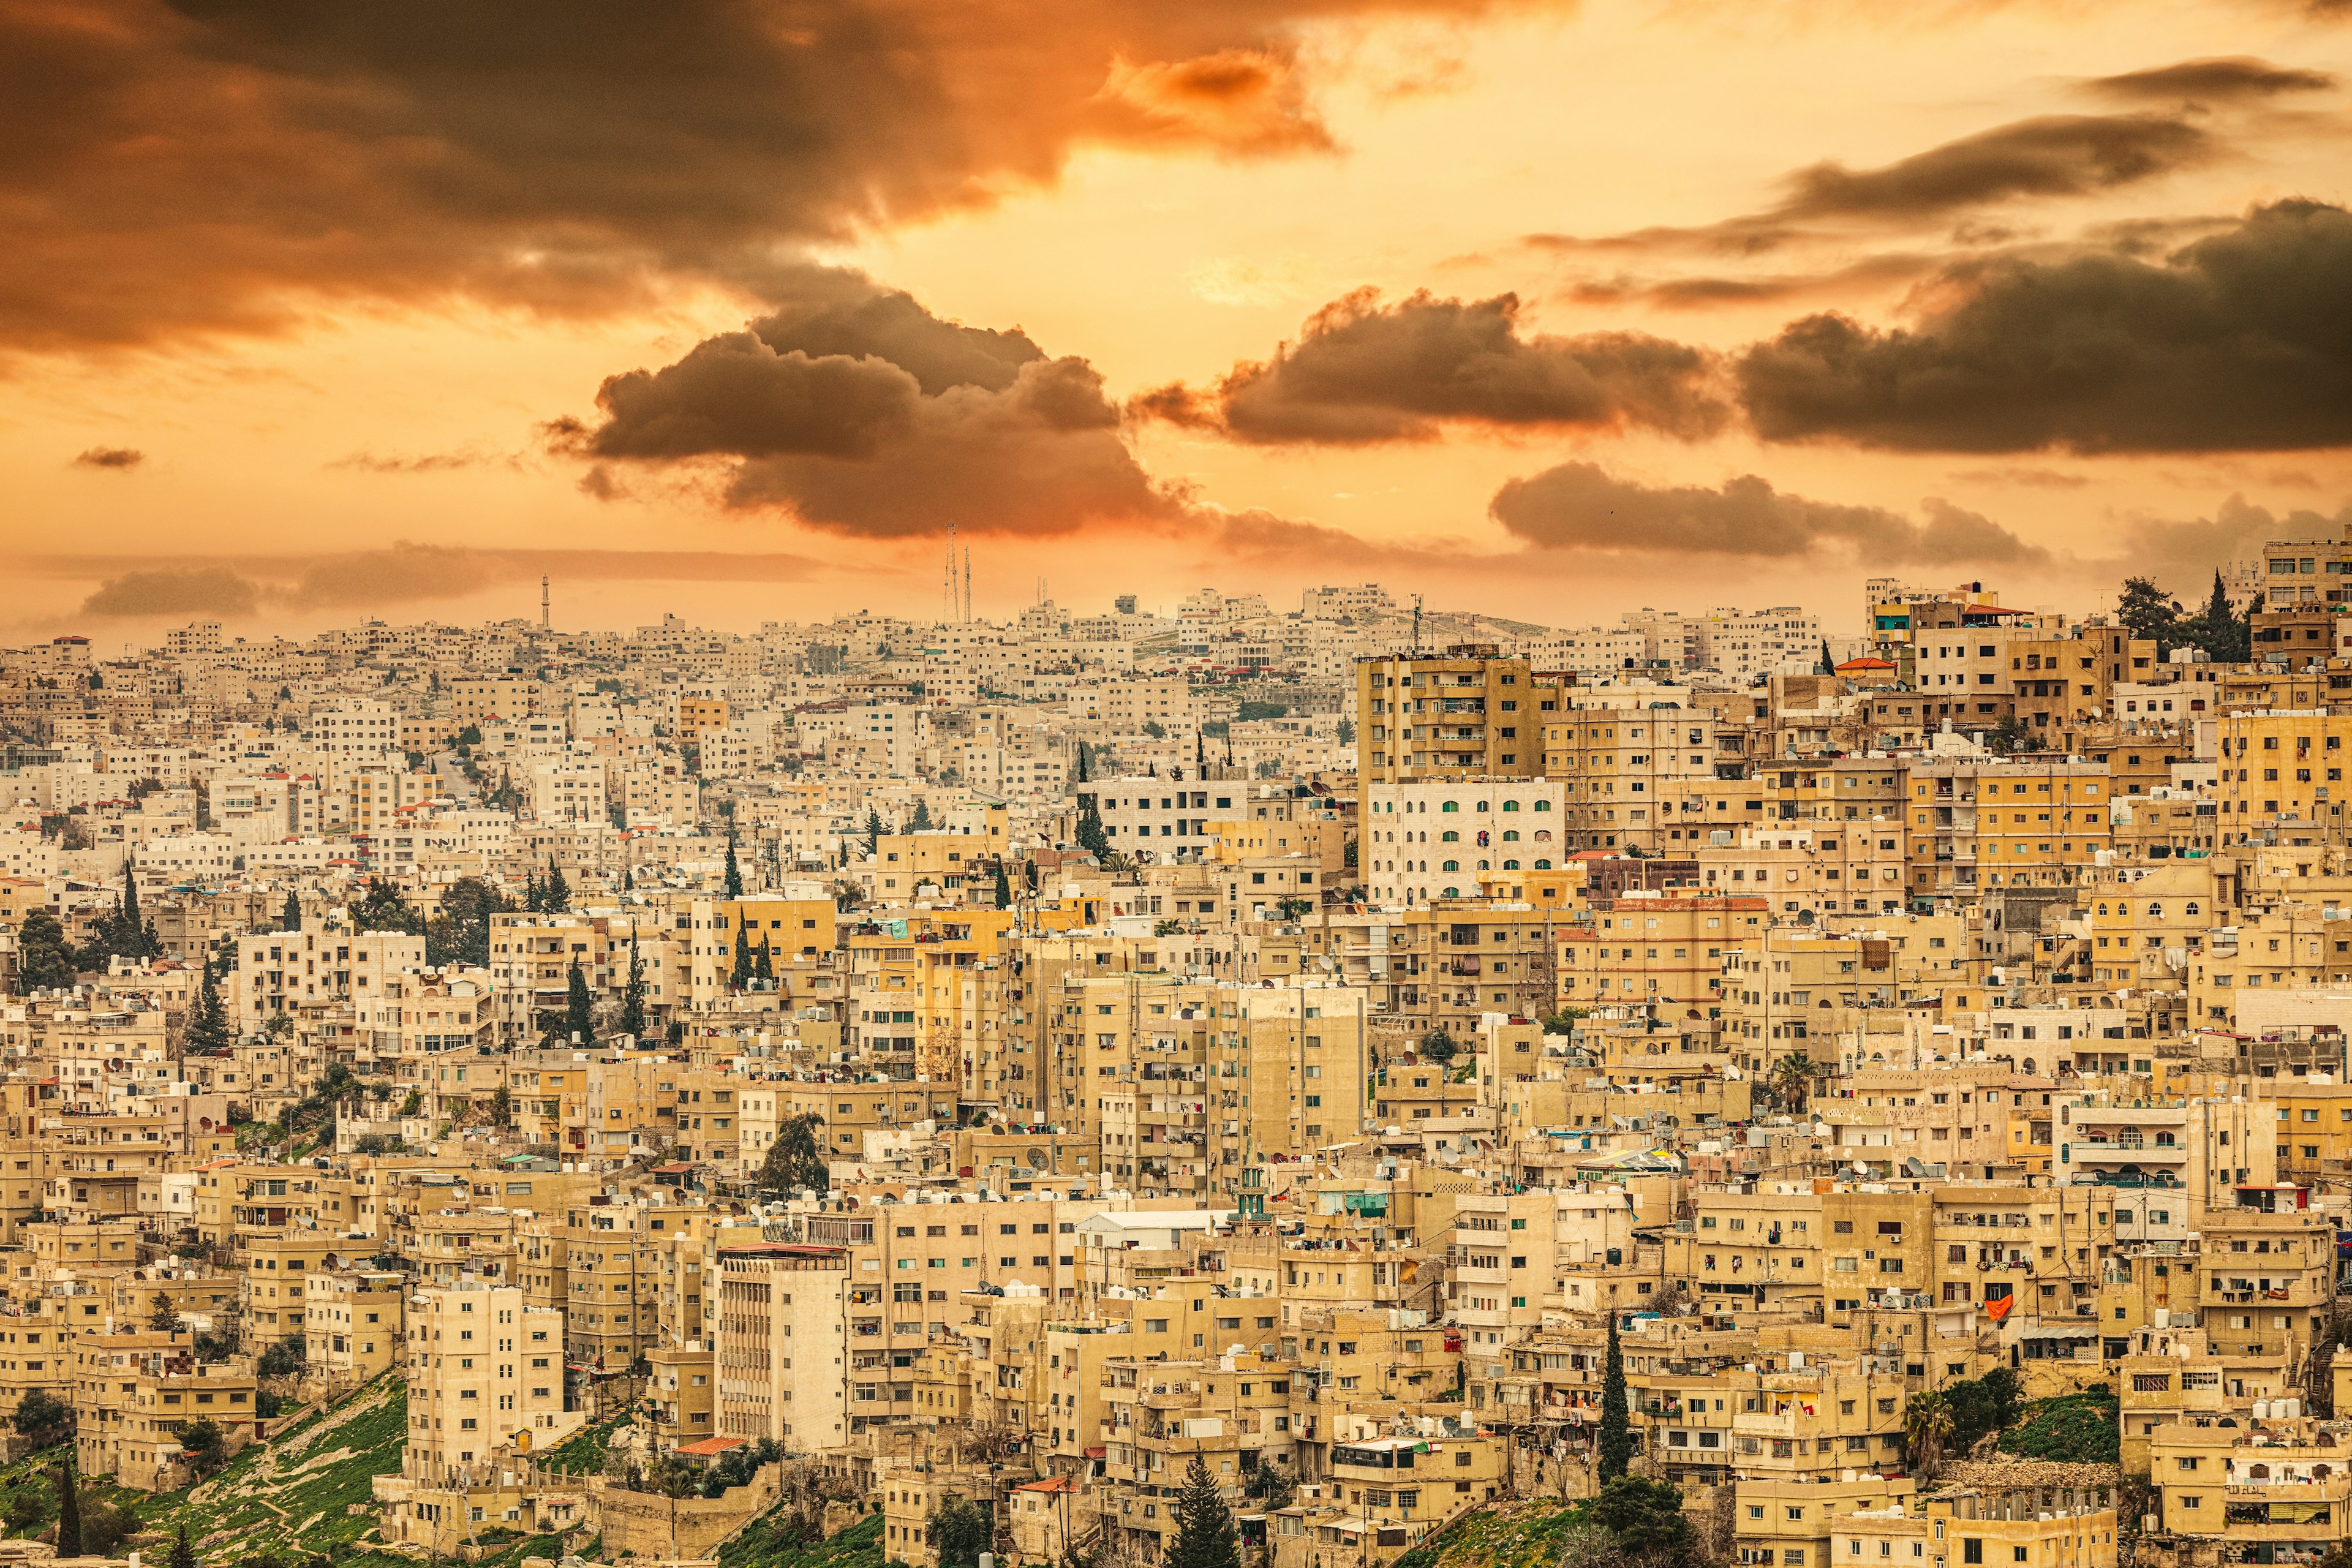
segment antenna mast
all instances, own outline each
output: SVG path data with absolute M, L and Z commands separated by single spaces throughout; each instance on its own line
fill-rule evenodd
M 542 574 L 542 584 L 541 626 L 543 631 L 551 630 L 551 609 L 550 593 L 550 580 L 547 574 Z

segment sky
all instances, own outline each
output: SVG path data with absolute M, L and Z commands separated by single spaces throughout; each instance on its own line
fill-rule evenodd
M 248 637 L 354 622 L 531 616 L 547 574 L 560 626 L 625 628 L 671 612 L 724 628 L 857 611 L 939 616 L 951 526 L 982 616 L 1012 616 L 1044 594 L 1085 613 L 1126 592 L 1160 609 L 1206 585 L 1287 604 L 1314 583 L 1379 582 L 1399 599 L 1569 626 L 1636 609 L 1803 603 L 1834 631 L 1858 630 L 1868 576 L 2095 611 L 2135 572 L 2189 601 L 2268 536 L 2338 530 L 2352 495 L 2352 5 L 2281 0 L 2152 0 L 2129 10 L 2059 0 L 1885 5 L 1696 0 L 709 1 L 313 7 L 281 0 L 25 0 L 0 13 L 0 644 L 79 632 L 110 651 L 203 615 Z

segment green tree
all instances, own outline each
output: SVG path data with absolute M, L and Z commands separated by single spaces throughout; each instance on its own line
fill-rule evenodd
M 28 994 L 37 990 L 69 988 L 75 982 L 77 958 L 57 917 L 47 910 L 36 908 L 26 912 L 18 931 L 17 979 L 19 993 Z
M 215 968 L 208 960 L 205 965 L 197 996 L 190 1010 L 184 1048 L 194 1051 L 209 1051 L 227 1048 L 233 1042 Z
M 634 1038 L 643 1037 L 647 1024 L 646 1006 L 646 989 L 644 965 L 635 932 L 633 928 L 628 972 L 618 1024 L 619 1032 Z
M 563 912 L 571 908 L 572 895 L 568 883 L 555 862 L 554 856 L 551 852 L 548 864 L 548 872 L 541 886 L 546 912 Z
M 73 1456 L 68 1452 L 58 1470 L 58 1490 L 60 1509 L 56 1544 L 57 1555 L 61 1558 L 77 1558 L 84 1555 L 84 1548 L 78 1484 Z
M 425 935 L 425 922 L 421 912 L 407 901 L 398 887 L 379 877 L 371 879 L 366 895 L 351 911 L 353 923 L 359 930 L 373 931 L 397 931 L 414 935 Z
M 727 843 L 724 876 L 724 896 L 730 900 L 740 900 L 743 895 L 743 880 L 739 860 L 736 836 L 730 828 Z
M 777 1194 L 805 1187 L 821 1194 L 829 1189 L 829 1173 L 825 1154 L 819 1139 L 822 1119 L 810 1111 L 788 1117 L 778 1129 L 775 1140 L 763 1158 L 756 1180 L 761 1191 Z
M 289 933 L 299 932 L 301 929 L 301 911 L 299 900 L 297 891 L 289 887 L 281 910 L 281 930 Z
M 1003 909 L 1013 907 L 1013 897 L 1008 873 L 1001 858 L 996 868 L 994 892 L 996 908 Z
M 1633 1437 L 1631 1430 L 1629 1402 L 1616 1316 L 1612 1310 L 1609 1319 L 1601 1421 L 1597 1442 L 1596 1477 L 1603 1485 L 1627 1475 L 1633 1452 Z
M 730 983 L 733 989 L 740 992 L 747 988 L 754 974 L 753 960 L 744 922 L 739 921 L 736 929 L 732 968 Z
M 21 1435 L 37 1441 L 58 1435 L 72 1422 L 71 1409 L 46 1389 L 37 1387 L 27 1392 L 20 1401 L 13 1417 L 14 1428 Z
M 2242 623 L 2230 603 L 2222 574 L 2217 568 L 2207 605 L 2187 626 L 2192 639 L 2216 662 L 2238 662 L 2245 657 L 2237 638 Z
M 1681 1490 L 1671 1482 L 1620 1475 L 1606 1481 L 1589 1508 L 1587 1516 L 1611 1532 L 1626 1559 L 1645 1564 L 1688 1564 L 1697 1558 L 1697 1537 L 1682 1508 Z
M 426 928 L 428 964 L 436 967 L 454 965 L 480 968 L 489 966 L 491 919 L 496 915 L 513 911 L 514 902 L 495 886 L 479 877 L 467 876 L 450 884 L 442 896 L 439 913 Z
M 1081 809 L 1076 833 L 1077 844 L 1099 860 L 1107 860 L 1112 851 L 1093 794 L 1080 796 Z
M 164 1568 L 201 1568 L 200 1561 L 189 1536 L 187 1524 L 184 1517 L 177 1525 L 173 1541 L 167 1549 Z
M 1429 1030 L 1423 1037 L 1419 1045 L 1419 1054 L 1425 1059 L 1443 1067 L 1450 1063 L 1457 1053 L 1459 1047 L 1448 1030 L 1441 1026 Z
M 2192 639 L 2199 628 L 2191 622 L 2184 620 L 2180 605 L 2159 589 L 2152 579 L 2143 576 L 2126 577 L 2118 599 L 2117 618 L 2133 638 L 2156 641 L 2159 661 L 2166 658 L 2175 645 Z
M 1912 1395 L 1906 1403 L 1904 1415 L 1905 1432 L 1913 1468 L 1931 1476 L 1956 1426 L 1948 1398 L 1941 1392 L 1928 1391 Z
M 772 981 L 774 977 L 771 947 L 764 931 L 761 942 L 756 952 L 753 974 L 753 979 L 761 981 Z
M 1202 1457 L 1195 1452 L 1171 1510 L 1178 1529 L 1162 1558 L 1163 1568 L 1240 1568 L 1237 1535 L 1234 1519 Z
M 217 1424 L 208 1419 L 201 1419 L 184 1428 L 178 1437 L 192 1468 L 200 1477 L 209 1474 L 219 1467 L 226 1458 L 224 1435 Z
M 1816 673 L 1825 676 L 1833 676 L 1836 671 L 1836 663 L 1825 637 L 1822 643 L 1821 655 Z
M 1768 1090 L 1778 1108 L 1794 1115 L 1801 1112 L 1807 1104 L 1809 1087 L 1816 1069 L 1803 1051 L 1799 1051 L 1777 1060 L 1772 1068 Z
M 181 1331 L 186 1325 L 169 1293 L 158 1290 L 151 1300 L 151 1315 L 147 1326 L 150 1331 L 169 1333 Z
M 593 1044 L 595 1037 L 592 996 L 583 970 L 575 955 L 571 963 L 567 978 L 567 1000 L 564 1029 L 572 1043 L 583 1046 Z
M 865 830 L 868 856 L 878 855 L 878 841 L 884 831 L 884 826 L 877 809 L 869 806 Z
M 910 824 L 910 831 L 929 831 L 935 826 L 926 799 L 918 798 Z
M 941 1568 L 969 1568 L 977 1563 L 981 1554 L 990 1551 L 995 1535 L 992 1504 L 983 1500 L 950 1497 L 943 1499 L 926 1521 L 928 1540 Z

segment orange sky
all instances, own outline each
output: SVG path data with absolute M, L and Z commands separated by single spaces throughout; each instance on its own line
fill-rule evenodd
M 71 630 L 129 643 L 209 608 L 245 632 L 530 612 L 544 554 L 563 624 L 625 626 L 670 610 L 715 625 L 938 607 L 941 507 L 964 506 L 980 611 L 1011 614 L 1045 583 L 1064 604 L 1370 579 L 1432 603 L 1573 626 L 1633 607 L 1801 601 L 1846 630 L 1895 530 L 1913 581 L 1984 580 L 2014 603 L 2095 607 L 2123 573 L 2154 562 L 2184 595 L 2230 530 L 2165 531 L 2242 503 L 2333 517 L 2352 497 L 2352 260 L 2329 214 L 2257 223 L 2269 203 L 2342 203 L 2352 23 L 2284 4 L 2060 5 L 1843 5 L 1363 4 L 1204 6 L 1174 27 L 1137 8 L 1003 0 L 997 27 L 923 6 L 826 5 L 806 37 L 748 0 L 653 68 L 644 39 L 548 62 L 516 102 L 554 132 L 499 121 L 444 58 L 379 40 L 274 37 L 263 6 L 228 5 L 212 37 L 162 7 L 124 0 L 12 22 L 103 86 L 28 110 L 63 146 L 0 176 L 0 211 L 31 215 L 31 259 L 0 265 L 0 463 L 7 475 L 0 642 Z M 729 27 L 817 57 L 908 17 L 929 53 L 909 84 L 794 58 L 849 81 L 812 153 L 763 119 L 763 79 L 712 85 L 740 99 L 677 147 L 673 100 L 626 101 L 633 71 L 700 70 L 688 44 L 742 54 Z M 748 320 L 804 310 L 809 263 L 855 269 L 947 322 L 1026 332 L 1023 376 L 947 386 L 879 338 L 731 338 Z M 1750 348 L 1819 310 L 1841 312 L 1894 381 L 1767 383 Z M 1634 331 L 1688 360 L 1663 416 L 1600 365 L 1601 336 Z M 677 365 L 708 340 L 742 349 L 709 383 L 648 377 L 643 415 L 598 402 L 605 377 Z M 1449 361 L 1436 303 L 1518 297 L 1478 357 Z M 1324 308 L 1364 288 L 1347 352 L 1267 364 Z M 1497 491 L 1575 463 L 1578 485 L 1521 487 L 1537 521 L 1507 529 Z M 2039 359 L 2106 290 L 2119 302 L 2110 329 Z M 2248 354 L 2274 263 L 2296 292 Z M 322 571 L 317 563 L 398 542 L 445 548 Z M 354 61 L 398 107 L 341 98 Z M 2038 289 L 2072 313 L 2045 331 L 2018 300 Z M 1769 485 L 1770 546 L 1752 492 L 1720 488 L 1749 474 Z

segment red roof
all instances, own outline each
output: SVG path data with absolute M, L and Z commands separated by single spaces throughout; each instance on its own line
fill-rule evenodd
M 1896 668 L 1894 662 L 1869 657 L 1861 657 L 1840 663 L 1834 667 L 1837 672 L 1842 673 L 1852 670 L 1891 670 Z
M 745 1446 L 746 1442 L 744 1438 L 715 1436 L 679 1447 L 674 1451 L 682 1456 L 699 1457 L 714 1457 L 722 1455 L 732 1449 Z

